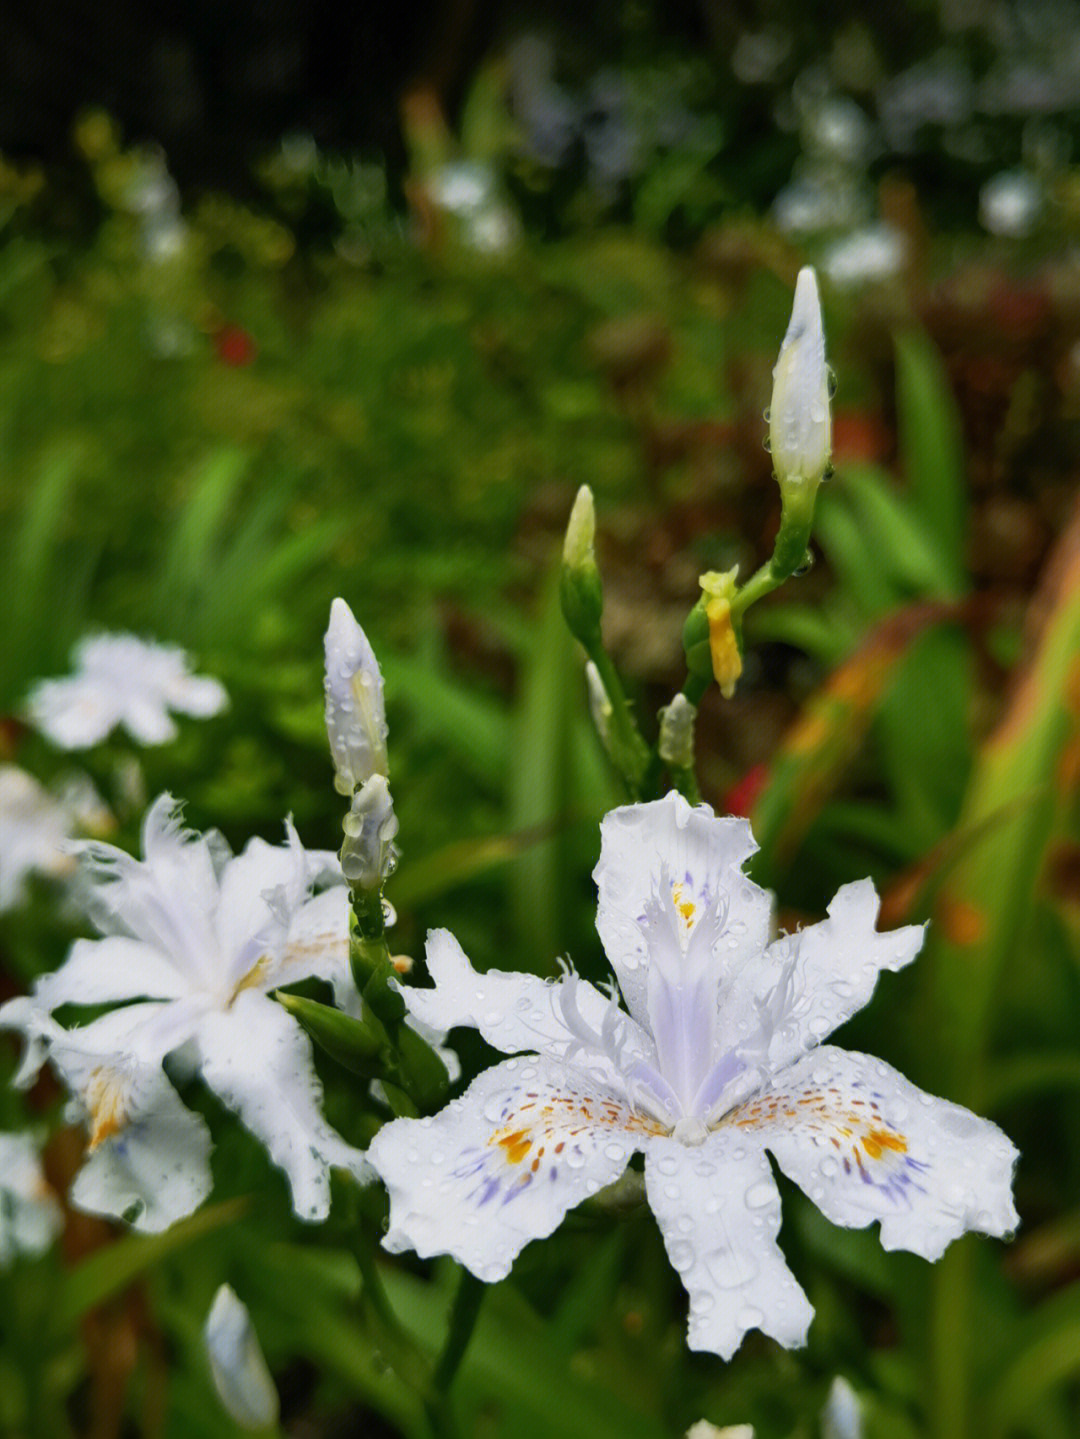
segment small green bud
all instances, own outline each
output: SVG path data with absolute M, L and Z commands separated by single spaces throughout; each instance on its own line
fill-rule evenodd
M 386 1033 L 379 1034 L 365 1022 L 354 1018 L 335 1008 L 300 996 L 278 992 L 275 998 L 297 1021 L 315 1043 L 345 1068 L 367 1078 L 377 1077 L 382 1073 L 381 1055 L 387 1043 Z
M 601 583 L 594 550 L 595 528 L 595 513 L 592 493 L 588 485 L 582 485 L 576 496 L 565 536 L 561 580 L 561 599 L 564 616 L 571 632 L 589 652 L 600 643 L 600 624 L 603 605 Z
M 398 1061 L 402 1085 L 419 1106 L 422 1112 L 432 1113 L 442 1107 L 449 1093 L 449 1077 L 444 1063 L 424 1038 L 408 1025 L 402 1025 L 397 1034 Z

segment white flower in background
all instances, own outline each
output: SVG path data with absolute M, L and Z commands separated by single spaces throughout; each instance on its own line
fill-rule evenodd
M 20 903 L 24 897 L 26 876 L 34 872 L 52 878 L 67 878 L 76 868 L 69 841 L 76 831 L 93 833 L 108 830 L 113 820 L 88 778 L 70 775 L 56 795 L 45 788 L 29 773 L 14 765 L 0 765 L 0 913 Z
M 848 1381 L 838 1374 L 833 1380 L 821 1417 L 821 1427 L 822 1439 L 862 1439 L 864 1430 L 863 1419 L 863 1406 L 858 1396 Z
M 248 1310 L 229 1285 L 223 1284 L 217 1291 L 204 1328 L 204 1340 L 215 1386 L 226 1412 L 242 1428 L 251 1430 L 268 1429 L 277 1424 L 279 1410 L 278 1395 L 254 1330 Z
M 1010 238 L 1023 238 L 1030 234 L 1041 216 L 1045 199 L 1043 188 L 1038 178 L 1028 170 L 1015 169 L 998 173 L 983 184 L 979 196 L 979 220 L 985 229 L 995 235 Z
M 18 1254 L 39 1255 L 48 1249 L 62 1226 L 62 1217 L 57 1203 L 43 1176 L 37 1146 L 32 1136 L 26 1133 L 0 1133 L 0 1269 L 7 1267 Z
M 499 195 L 496 173 L 491 165 L 482 161 L 447 162 L 431 174 L 426 182 L 429 198 L 435 207 L 454 217 L 460 224 L 462 237 L 470 248 L 484 254 L 499 254 L 511 248 L 519 238 L 520 224 L 514 211 Z
M 686 1439 L 755 1439 L 755 1432 L 752 1425 L 746 1424 L 719 1427 L 706 1420 L 702 1419 L 693 1424 L 686 1434 Z
M 822 267 L 832 284 L 840 288 L 855 288 L 892 279 L 902 271 L 907 258 L 907 240 L 902 231 L 887 223 L 881 222 L 856 229 L 833 243 L 823 256 Z
M 485 1282 L 502 1279 L 527 1241 L 551 1234 L 568 1209 L 620 1177 L 635 1149 L 645 1153 L 645 1186 L 670 1258 L 690 1296 L 689 1346 L 730 1357 L 748 1330 L 758 1328 L 788 1346 L 802 1343 L 813 1311 L 777 1246 L 781 1204 L 766 1150 L 833 1222 L 854 1228 L 880 1220 L 882 1244 L 936 1259 L 966 1229 L 1004 1235 L 1018 1222 L 1010 1191 L 1016 1149 L 993 1124 L 920 1091 L 878 1059 L 821 1044 L 828 1034 L 869 1001 L 880 971 L 909 964 L 922 943 L 919 925 L 880 935 L 873 929 L 879 902 L 869 879 L 842 887 L 821 923 L 769 942 L 770 898 L 740 872 L 755 846 L 748 824 L 670 795 L 662 801 L 617 809 L 603 820 L 597 925 L 628 1011 L 571 972 L 553 983 L 515 972 L 476 973 L 448 931 L 429 935 L 428 962 L 436 987 L 401 991 L 414 1016 L 443 1026 L 470 1025 L 510 1058 L 479 1075 L 462 1097 L 433 1118 L 395 1121 L 379 1131 L 368 1156 L 390 1191 L 389 1250 L 452 1255 Z
M 27 772 L 14 765 L 0 765 L 0 912 L 16 906 L 24 898 L 27 875 L 36 873 L 55 878 L 68 876 L 74 870 L 74 860 L 66 847 L 73 831 L 73 818 L 68 808 Z
M 88 842 L 77 847 L 86 858 L 89 882 L 88 905 L 103 938 L 77 940 L 62 968 L 36 981 L 32 998 L 14 1000 L 0 1010 L 0 1026 L 23 1030 L 30 1050 L 19 1077 L 24 1084 L 47 1052 L 75 1090 L 90 1124 L 90 1158 L 73 1191 L 75 1201 L 98 1212 L 125 1216 L 139 1228 L 157 1230 L 198 1205 L 210 1187 L 208 1144 L 201 1121 L 184 1109 L 161 1070 L 163 1060 L 182 1048 L 205 1082 L 262 1142 L 288 1178 L 297 1215 L 314 1221 L 328 1214 L 331 1166 L 367 1178 L 365 1159 L 327 1124 L 320 1111 L 321 1093 L 308 1037 L 268 992 L 312 975 L 345 984 L 347 944 L 346 898 L 334 856 L 305 851 L 290 823 L 281 847 L 254 839 L 234 858 L 219 835 L 185 832 L 170 795 L 157 799 L 144 820 L 142 861 L 110 845 Z M 60 1031 L 47 1017 L 62 1005 L 124 1005 L 83 1028 Z M 337 879 L 338 884 L 313 894 L 317 882 Z
M 40 681 L 27 698 L 28 720 L 59 748 L 73 750 L 93 747 L 121 724 L 140 745 L 160 745 L 173 740 L 178 732 L 169 710 L 205 719 L 216 714 L 228 704 L 225 689 L 215 678 L 190 674 L 185 653 L 179 648 L 145 641 L 131 634 L 103 634 L 84 638 L 75 649 L 76 673 L 70 677 Z
M 782 484 L 791 481 L 820 481 L 828 466 L 831 452 L 829 373 L 825 357 L 824 333 L 816 276 L 812 267 L 803 267 L 797 277 L 792 314 L 773 373 L 774 381 L 770 411 L 770 446 L 774 468 Z

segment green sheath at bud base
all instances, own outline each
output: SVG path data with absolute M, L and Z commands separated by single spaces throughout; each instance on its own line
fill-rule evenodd
M 333 1007 L 300 996 L 278 992 L 276 999 L 300 1024 L 314 1042 L 345 1068 L 367 1078 L 378 1077 L 382 1071 L 381 1056 L 387 1044 L 386 1032 L 379 1034 L 363 1021 L 354 1018 Z

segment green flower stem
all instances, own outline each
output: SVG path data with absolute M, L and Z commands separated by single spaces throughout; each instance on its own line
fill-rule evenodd
M 609 753 L 622 775 L 633 800 L 638 801 L 643 797 L 647 772 L 650 764 L 650 751 L 638 728 L 630 710 L 621 681 L 610 657 L 600 642 L 596 640 L 586 646 L 589 657 L 595 665 L 611 707 L 609 739 Z
M 443 1422 L 449 1413 L 449 1392 L 463 1359 L 477 1322 L 487 1286 L 463 1267 L 451 1307 L 447 1337 L 433 1374 L 433 1387 L 435 1399 L 442 1413 Z
M 700 673 L 690 672 L 682 688 L 683 695 L 697 708 L 700 704 L 712 681 L 711 671 L 708 676 Z
M 671 782 L 677 791 L 692 805 L 700 803 L 701 798 L 696 775 L 693 767 L 673 766 L 668 770 Z
M 402 1382 L 425 1397 L 431 1395 L 431 1376 L 428 1361 L 412 1336 L 401 1322 L 394 1311 L 381 1280 L 375 1255 L 373 1235 L 358 1225 L 356 1239 L 352 1247 L 361 1275 L 360 1307 L 367 1329 Z
M 731 602 L 732 621 L 736 623 L 750 606 L 786 582 L 806 562 L 819 481 L 796 480 L 781 484 L 783 505 L 780 525 L 770 560 L 739 588 Z

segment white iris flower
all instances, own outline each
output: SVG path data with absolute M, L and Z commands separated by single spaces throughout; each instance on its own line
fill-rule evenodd
M 36 1143 L 31 1135 L 24 1133 L 0 1133 L 0 1269 L 6 1268 L 19 1253 L 39 1255 L 48 1249 L 62 1226 L 60 1209 L 43 1176 Z
M 84 638 L 75 649 L 76 673 L 68 677 L 40 681 L 27 698 L 28 720 L 56 746 L 66 750 L 88 749 L 103 741 L 115 727 L 122 725 L 137 743 L 147 746 L 169 743 L 178 732 L 170 710 L 204 719 L 218 713 L 229 703 L 223 686 L 214 678 L 192 674 L 182 649 L 146 641 L 130 634 L 101 634 Z
M 618 1179 L 635 1150 L 645 1151 L 645 1191 L 690 1300 L 689 1346 L 729 1357 L 755 1327 L 788 1346 L 803 1343 L 813 1310 L 779 1250 L 780 1200 L 766 1150 L 833 1222 L 855 1228 L 880 1220 L 882 1244 L 934 1258 L 968 1228 L 1002 1236 L 1018 1223 L 1010 1191 L 1016 1149 L 993 1124 L 920 1091 L 881 1061 L 821 1043 L 870 999 L 880 970 L 906 966 L 922 944 L 921 926 L 877 934 L 878 897 L 869 879 L 842 887 L 823 922 L 770 942 L 770 897 L 740 871 L 756 847 L 748 825 L 672 794 L 662 801 L 617 809 L 603 821 L 597 925 L 627 1009 L 572 973 L 552 983 L 524 974 L 475 971 L 448 931 L 430 934 L 427 959 L 436 987 L 401 991 L 414 1017 L 444 1026 L 469 1025 L 510 1058 L 479 1075 L 462 1097 L 431 1119 L 393 1121 L 379 1132 L 368 1155 L 390 1192 L 389 1250 L 451 1255 L 484 1281 L 500 1280 L 528 1240 L 549 1236 L 569 1208 Z
M 18 1081 L 26 1083 L 48 1055 L 75 1093 L 90 1127 L 89 1158 L 73 1189 L 73 1200 L 85 1208 L 126 1218 L 141 1230 L 160 1230 L 197 1206 L 210 1190 L 209 1137 L 203 1121 L 184 1107 L 162 1070 L 162 1061 L 180 1050 L 220 1099 L 238 1114 L 288 1176 L 296 1214 L 310 1221 L 325 1218 L 329 1208 L 329 1168 L 342 1167 L 362 1179 L 369 1175 L 364 1158 L 325 1122 L 309 1039 L 269 991 L 314 975 L 347 986 L 347 907 L 340 869 L 333 855 L 305 851 L 290 823 L 281 847 L 254 838 L 235 858 L 219 835 L 184 831 L 171 796 L 157 799 L 144 821 L 142 861 L 110 845 L 88 842 L 77 846 L 88 866 L 90 910 L 103 938 L 77 940 L 62 968 L 37 980 L 32 997 L 14 1000 L 0 1010 L 0 1026 L 23 1030 L 29 1046 Z M 61 1005 L 124 1005 L 81 1028 L 63 1030 L 49 1018 Z M 315 894 L 315 885 L 330 879 L 332 887 Z
M 16 765 L 0 765 L 0 912 L 18 905 L 25 896 L 27 877 L 33 872 L 56 879 L 68 876 L 74 870 L 74 861 L 69 851 L 68 843 L 80 818 L 94 819 L 76 792 L 56 798 L 30 774 Z M 105 818 L 99 800 L 98 820 Z

